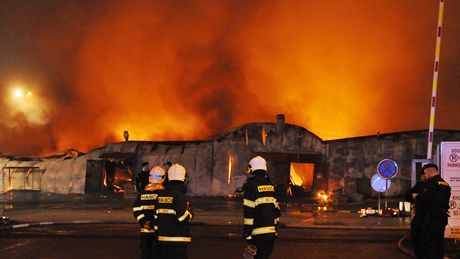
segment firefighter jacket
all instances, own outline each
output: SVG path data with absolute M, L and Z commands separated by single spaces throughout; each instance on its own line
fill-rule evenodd
M 183 245 L 191 242 L 191 237 L 188 223 L 192 220 L 193 216 L 188 202 L 185 196 L 186 187 L 183 181 L 171 180 L 165 186 L 166 190 L 162 194 L 158 196 L 158 201 L 155 214 L 156 213 L 158 225 L 158 229 L 157 234 L 159 243 L 165 245 Z
M 149 184 L 149 171 L 142 171 L 138 173 L 135 178 L 136 191 L 139 192 L 140 192 L 144 189 L 147 184 Z
M 416 199 L 423 207 L 426 217 L 426 221 L 435 222 L 445 225 L 447 224 L 449 206 L 449 202 L 451 193 L 451 189 L 448 183 L 443 180 L 440 175 L 434 175 L 428 182 L 425 189 L 422 193 L 418 195 Z
M 280 208 L 277 200 L 275 196 L 275 188 L 268 177 L 266 171 L 262 170 L 255 170 L 247 180 L 243 187 L 244 194 L 243 198 L 244 212 L 244 233 L 243 233 L 247 240 L 250 238 L 255 238 L 263 240 L 274 239 L 277 235 L 277 227 L 280 215 Z
M 154 233 L 156 227 L 156 220 L 154 219 L 155 209 L 157 202 L 157 197 L 164 192 L 164 187 L 160 184 L 147 184 L 144 190 L 140 191 L 134 203 L 133 208 L 133 214 L 140 226 L 141 233 Z M 150 222 L 150 228 L 144 228 L 144 224 L 148 221 Z

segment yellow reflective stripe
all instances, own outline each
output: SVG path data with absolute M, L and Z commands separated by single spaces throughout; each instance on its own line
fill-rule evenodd
M 155 209 L 155 205 L 143 205 L 145 206 L 133 207 L 133 211 L 151 210 Z
M 256 199 L 255 204 L 255 206 L 257 206 L 261 204 L 266 204 L 270 203 L 275 205 L 276 207 L 276 198 L 272 197 L 264 197 Z
M 138 218 L 136 218 L 138 221 L 146 216 L 143 214 L 140 215 L 136 217 Z
M 265 227 L 257 228 L 253 229 L 252 234 L 253 235 L 265 234 L 272 233 L 276 233 L 276 229 L 275 226 L 268 226 L 270 227 Z
M 254 219 L 252 218 L 244 218 L 244 225 L 253 225 L 254 221 Z
M 180 217 L 178 219 L 179 222 L 181 222 L 185 220 L 187 216 L 188 216 L 190 215 L 191 217 L 191 214 L 187 209 L 184 214 Z
M 256 205 L 255 204 L 253 201 L 246 199 L 243 200 L 243 205 L 246 206 L 253 208 L 255 208 Z
M 278 219 L 277 217 L 274 221 L 275 224 L 278 224 L 280 220 L 279 216 Z
M 278 202 L 275 202 L 275 208 L 279 210 L 280 210 L 280 207 Z
M 162 236 L 158 236 L 158 241 L 175 242 L 191 242 L 191 237 L 172 237 Z
M 156 232 L 152 229 L 141 228 L 141 233 L 153 233 Z
M 155 225 L 154 228 L 154 230 L 158 230 L 158 226 Z
M 176 212 L 176 211 L 172 209 L 157 209 L 157 213 L 160 214 L 174 214 L 175 216 Z

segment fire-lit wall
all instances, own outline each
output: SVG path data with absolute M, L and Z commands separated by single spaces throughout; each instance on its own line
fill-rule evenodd
M 399 170 L 399 174 L 392 181 L 391 187 L 388 191 L 388 196 L 403 196 L 411 187 L 412 159 L 422 159 L 426 158 L 427 144 L 427 130 L 417 131 L 394 133 L 330 141 L 326 142 L 327 149 L 328 177 L 328 187 L 330 191 L 339 189 L 343 190 L 344 194 L 353 196 L 353 194 L 359 193 L 363 194 L 367 197 L 379 195 L 371 188 L 370 181 L 371 177 L 375 174 L 378 163 L 383 159 L 392 159 L 398 164 Z M 434 140 L 435 146 L 442 141 L 458 141 L 460 138 L 460 131 L 436 130 Z
M 243 125 L 211 139 L 202 141 L 173 141 L 165 142 L 143 141 L 133 141 L 113 143 L 78 156 L 60 156 L 43 158 L 38 161 L 22 161 L 12 158 L 0 157 L 0 167 L 9 166 L 36 166 L 44 171 L 41 181 L 41 191 L 47 193 L 70 194 L 83 194 L 85 190 L 88 160 L 106 160 L 104 154 L 129 156 L 133 163 L 134 171 L 139 172 L 142 162 L 149 162 L 150 166 L 161 165 L 168 161 L 183 164 L 187 171 L 188 194 L 194 196 L 212 196 L 233 194 L 237 188 L 242 187 L 247 177 L 245 173 L 248 162 L 254 154 L 287 154 L 291 155 L 312 154 L 317 156 L 314 173 L 313 186 L 318 183 L 319 176 L 321 176 L 321 182 L 325 182 L 329 191 L 340 190 L 343 194 L 351 196 L 360 193 L 369 198 L 378 194 L 370 188 L 370 179 L 376 172 L 376 167 L 379 161 L 385 158 L 393 159 L 399 164 L 400 174 L 394 179 L 389 192 L 389 196 L 402 196 L 410 189 L 412 160 L 426 158 L 426 147 L 427 131 L 418 131 L 395 133 L 330 141 L 323 141 L 318 137 L 302 127 L 284 123 L 284 118 L 276 123 L 252 123 Z M 435 145 L 442 141 L 459 141 L 460 131 L 451 131 L 435 130 Z M 0 192 L 21 184 L 20 179 L 13 179 L 13 184 L 0 180 Z M 272 179 L 279 168 L 273 161 L 268 161 L 268 168 Z M 289 162 L 286 172 L 289 180 Z
M 314 153 L 322 154 L 324 150 L 324 143 L 317 137 L 302 127 L 286 124 L 282 121 L 282 125 L 274 123 L 252 123 L 233 129 L 228 132 L 208 141 L 178 142 L 144 142 L 138 146 L 137 166 L 138 171 L 142 162 L 149 162 L 150 166 L 161 165 L 168 161 L 180 163 L 187 169 L 188 194 L 198 196 L 213 196 L 233 194 L 238 187 L 242 187 L 247 177 L 245 173 L 249 160 L 254 153 L 261 152 Z M 274 170 L 269 162 L 269 171 Z
M 324 144 L 318 137 L 301 127 L 287 124 L 283 128 L 274 123 L 251 123 L 232 130 L 214 140 L 214 150 L 212 188 L 212 195 L 219 195 L 233 193 L 235 189 L 242 186 L 247 177 L 246 172 L 248 163 L 251 157 L 254 153 L 267 152 L 265 153 L 275 152 L 296 154 L 310 153 L 323 154 L 324 150 Z M 268 161 L 268 171 L 273 179 L 275 169 L 272 161 Z M 228 165 L 229 157 L 232 157 L 232 169 L 230 182 L 228 180 Z M 285 172 L 289 177 L 289 169 Z M 246 142 L 246 134 L 249 138 Z M 265 132 L 265 137 L 262 136 Z
M 4 159 L 0 158 L 0 166 L 2 178 L 0 181 L 0 193 L 12 190 L 38 190 L 44 193 L 71 194 L 73 193 L 80 194 L 84 193 L 87 155 L 82 156 L 73 158 L 60 157 L 52 158 L 36 159 L 29 161 L 23 161 L 15 159 Z M 16 167 L 21 168 L 32 167 L 37 167 L 37 170 L 25 175 L 23 172 L 28 172 L 21 169 L 14 169 L 8 170 L 7 167 Z

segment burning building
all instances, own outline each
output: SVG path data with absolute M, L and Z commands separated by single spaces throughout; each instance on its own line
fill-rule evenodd
M 93 150 L 84 155 L 72 149 L 56 156 L 33 159 L 20 159 L 13 157 L 0 157 L 0 168 L 2 168 L 2 178 L 0 182 L 0 191 L 5 192 L 17 189 L 35 189 L 42 192 L 64 194 L 79 194 L 96 195 L 106 193 L 121 193 L 132 188 L 132 179 L 144 162 L 149 162 L 150 166 L 163 165 L 169 161 L 182 164 L 187 170 L 187 183 L 189 196 L 221 196 L 234 194 L 242 186 L 246 179 L 247 164 L 251 157 L 260 155 L 267 159 L 270 176 L 282 195 L 298 190 L 306 193 L 318 190 L 339 191 L 346 195 L 359 193 L 369 196 L 377 195 L 372 190 L 369 183 L 370 179 L 375 173 L 378 162 L 384 158 L 391 158 L 399 164 L 400 172 L 389 192 L 391 196 L 402 196 L 410 187 L 414 160 L 425 157 L 427 131 L 416 131 L 325 141 L 303 127 L 285 123 L 285 115 L 277 115 L 276 122 L 249 123 L 207 140 L 185 141 L 129 141 L 114 143 Z M 435 143 L 460 139 L 460 131 L 436 130 Z M 31 175 L 39 175 L 39 181 L 30 180 Z

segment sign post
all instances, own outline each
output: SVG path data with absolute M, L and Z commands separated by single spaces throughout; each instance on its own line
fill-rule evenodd
M 452 238 L 460 238 L 460 142 L 441 142 L 441 175 L 444 180 L 449 184 L 451 188 L 450 207 L 449 211 L 450 215 L 446 229 L 445 236 Z
M 381 204 L 380 193 L 382 192 L 386 192 L 389 187 L 391 186 L 391 182 L 388 183 L 387 180 L 384 179 L 379 176 L 379 174 L 375 174 L 371 179 L 371 186 L 374 190 L 378 192 L 378 208 L 379 214 L 381 209 Z
M 377 172 L 380 177 L 385 180 L 385 184 L 386 188 L 385 193 L 385 210 L 386 212 L 388 208 L 387 197 L 387 191 L 389 187 L 388 185 L 388 181 L 395 177 L 398 173 L 399 170 L 396 162 L 390 159 L 382 159 L 384 160 L 380 161 L 377 167 Z

